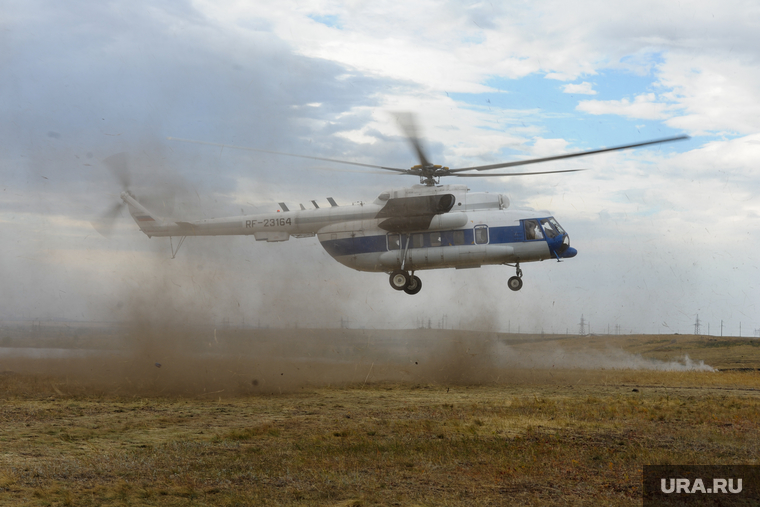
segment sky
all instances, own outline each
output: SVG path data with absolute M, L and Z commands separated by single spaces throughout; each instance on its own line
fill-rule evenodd
M 760 333 L 759 201 L 760 119 L 760 4 L 740 1 L 632 2 L 409 2 L 320 1 L 278 2 L 150 1 L 69 2 L 0 0 L 0 320 L 121 321 L 146 317 L 278 327 L 334 326 L 404 328 L 425 325 L 518 332 L 577 333 L 582 315 L 592 332 L 693 333 L 697 315 L 705 333 L 751 336 Z M 267 245 L 249 237 L 189 238 L 173 260 L 168 239 L 145 237 L 124 211 L 107 238 L 90 225 L 116 203 L 122 185 L 102 161 L 118 153 L 128 154 L 132 192 L 160 204 L 169 219 L 188 220 L 273 211 L 279 202 L 296 204 L 333 197 L 341 205 L 371 200 L 383 190 L 417 183 L 415 178 L 327 163 L 175 141 L 171 137 L 404 168 L 418 163 L 392 113 L 414 112 L 430 160 L 454 168 L 573 152 L 686 134 L 689 141 L 534 166 L 540 170 L 588 169 L 563 175 L 466 179 L 471 190 L 509 194 L 513 206 L 550 211 L 569 233 L 577 258 L 522 265 L 524 289 L 514 293 L 505 286 L 514 269 L 504 266 L 419 272 L 424 288 L 414 297 L 391 290 L 386 274 L 354 272 L 331 259 L 314 237 Z

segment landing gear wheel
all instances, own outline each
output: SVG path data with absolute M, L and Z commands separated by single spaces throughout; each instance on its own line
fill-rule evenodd
M 410 278 L 408 274 L 401 270 L 396 270 L 391 273 L 389 281 L 393 289 L 398 290 L 402 290 L 406 289 L 410 282 Z
M 419 277 L 415 276 L 411 276 L 409 283 L 404 290 L 407 294 L 413 295 L 419 293 L 422 287 L 422 283 Z
M 522 288 L 523 284 L 522 280 L 518 276 L 514 276 L 508 279 L 508 286 L 511 290 L 515 291 L 519 291 Z

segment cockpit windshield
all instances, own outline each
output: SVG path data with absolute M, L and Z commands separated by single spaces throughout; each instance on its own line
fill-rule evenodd
M 541 224 L 543 227 L 545 233 L 548 238 L 554 238 L 566 232 L 564 230 L 553 217 L 541 219 Z

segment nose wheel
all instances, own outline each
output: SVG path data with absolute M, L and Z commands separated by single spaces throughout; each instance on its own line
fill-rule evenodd
M 419 293 L 422 287 L 422 283 L 419 277 L 410 274 L 402 270 L 396 270 L 391 273 L 389 281 L 392 288 L 396 290 L 402 290 L 408 294 L 413 295 Z
M 522 275 L 522 271 L 519 266 L 519 262 L 516 265 L 516 276 L 510 277 L 507 283 L 508 287 L 513 291 L 518 291 L 522 288 L 523 284 L 522 279 L 521 281 Z

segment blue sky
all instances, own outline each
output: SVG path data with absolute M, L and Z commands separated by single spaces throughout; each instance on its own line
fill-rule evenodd
M 582 314 L 595 325 L 645 332 L 689 332 L 697 315 L 714 330 L 722 318 L 730 333 L 758 328 L 759 267 L 751 253 L 758 248 L 758 158 L 760 150 L 759 8 L 739 2 L 621 3 L 587 6 L 549 1 L 503 5 L 474 2 L 357 3 L 327 2 L 118 2 L 78 6 L 42 1 L 4 3 L 0 26 L 0 179 L 0 276 L 18 290 L 0 295 L 0 319 L 66 318 L 86 320 L 122 320 L 160 294 L 175 309 L 208 320 L 261 318 L 271 324 L 332 325 L 347 317 L 357 325 L 407 327 L 423 318 L 475 327 L 540 331 L 573 329 Z M 117 222 L 117 233 L 107 240 L 95 233 L 89 222 L 112 205 L 121 188 L 101 162 L 119 151 L 130 153 L 138 191 L 148 194 L 170 186 L 178 195 L 173 218 L 194 219 L 245 213 L 332 196 L 341 204 L 372 199 L 385 188 L 416 183 L 399 177 L 268 155 L 169 141 L 176 137 L 402 167 L 417 163 L 391 113 L 414 112 L 432 160 L 454 167 L 561 153 L 682 134 L 693 136 L 688 142 L 549 164 L 545 170 L 584 167 L 589 171 L 559 177 L 477 179 L 468 183 L 473 190 L 508 193 L 515 205 L 550 210 L 570 233 L 579 256 L 565 263 L 538 263 L 525 268 L 525 286 L 519 294 L 505 288 L 511 268 L 426 272 L 424 291 L 413 300 L 390 290 L 385 275 L 353 272 L 333 261 L 315 240 L 292 240 L 280 245 L 256 244 L 248 238 L 191 238 L 173 261 L 166 241 L 146 239 L 125 216 Z
M 525 110 L 524 115 L 502 125 L 504 130 L 518 131 L 522 128 L 534 127 L 540 130 L 541 138 L 560 138 L 570 141 L 578 150 L 626 144 L 640 140 L 677 136 L 683 134 L 683 130 L 671 128 L 659 121 L 645 120 L 612 114 L 592 114 L 578 109 L 580 101 L 599 101 L 627 99 L 632 100 L 637 95 L 655 90 L 656 79 L 652 76 L 640 76 L 624 71 L 608 70 L 599 73 L 590 81 L 583 81 L 577 85 L 584 85 L 595 94 L 566 92 L 566 87 L 576 85 L 548 78 L 543 74 L 534 74 L 518 79 L 495 78 L 487 80 L 485 84 L 497 91 L 481 93 L 453 93 L 449 95 L 464 107 L 468 105 L 476 109 L 497 110 Z M 679 143 L 659 148 L 671 151 L 685 152 L 690 145 Z M 503 155 L 513 155 L 507 151 Z

